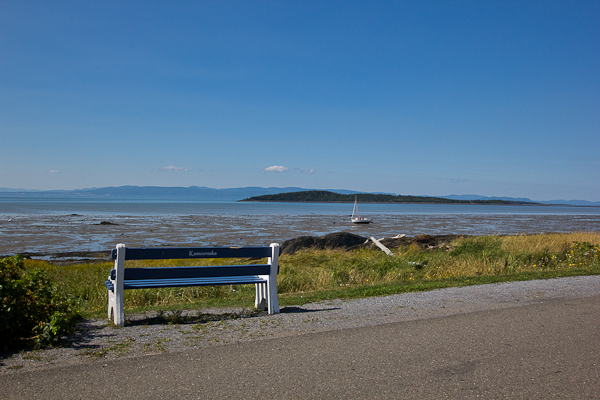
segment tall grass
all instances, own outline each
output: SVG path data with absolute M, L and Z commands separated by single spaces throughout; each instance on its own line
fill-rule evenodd
M 99 263 L 88 263 L 62 266 L 36 260 L 26 260 L 26 267 L 33 269 L 44 269 L 50 279 L 56 283 L 59 288 L 70 295 L 84 314 L 99 315 L 107 310 L 108 295 L 105 283 L 110 271 L 114 266 L 113 262 Z M 201 303 L 208 304 L 212 303 L 219 304 L 226 303 L 253 306 L 254 292 L 254 287 L 249 285 L 240 286 L 218 286 L 128 290 L 124 294 L 125 309 L 137 309 Z M 145 260 L 143 261 L 126 261 L 126 268 L 168 266 L 180 266 L 193 265 L 195 260 Z M 202 265 L 219 265 L 226 264 L 227 259 L 203 260 Z M 238 264 L 241 260 L 235 260 Z
M 333 250 L 308 250 L 280 257 L 280 273 L 278 277 L 278 290 L 282 304 L 312 299 L 383 294 L 455 285 L 525 279 L 592 274 L 600 274 L 600 233 L 566 233 L 560 234 L 467 237 L 454 240 L 431 250 L 408 244 L 394 250 L 395 256 L 388 256 L 379 250 L 361 249 L 353 251 Z M 254 285 L 228 286 L 132 290 L 125 291 L 125 308 L 138 309 L 146 307 L 190 307 L 210 305 L 234 305 L 252 307 L 254 299 Z M 59 266 L 39 261 L 27 260 L 26 268 L 44 268 L 51 279 L 75 300 L 84 314 L 99 315 L 106 311 L 107 291 L 104 283 L 113 264 L 107 263 Z M 194 264 L 195 260 L 128 261 L 125 267 L 181 266 Z M 235 260 L 205 260 L 216 264 L 228 264 Z M 249 260 L 236 261 L 245 263 Z

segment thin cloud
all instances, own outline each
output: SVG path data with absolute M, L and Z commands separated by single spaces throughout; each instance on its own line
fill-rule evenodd
M 302 169 L 301 172 L 305 174 L 312 174 L 316 171 L 313 169 Z
M 56 170 L 50 170 L 50 173 L 57 173 L 60 171 Z
M 178 167 L 171 165 L 169 166 L 163 167 L 156 170 L 153 172 L 173 172 L 186 171 L 188 170 L 182 167 Z
M 443 179 L 445 178 L 441 178 L 438 180 L 445 181 L 449 181 L 455 184 L 459 184 L 461 183 L 468 182 L 472 181 L 469 179 L 453 178 Z
M 264 172 L 280 172 L 278 173 L 284 172 L 289 170 L 289 168 L 287 167 L 275 165 L 274 165 L 264 169 Z

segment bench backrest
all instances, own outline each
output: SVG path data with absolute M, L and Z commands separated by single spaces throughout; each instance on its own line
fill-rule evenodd
M 267 275 L 279 273 L 278 265 L 273 272 L 271 263 L 274 250 L 279 252 L 279 245 L 275 248 L 263 246 L 264 247 L 221 247 L 199 248 L 120 248 L 125 252 L 124 260 L 192 259 L 203 258 L 269 258 L 269 264 L 197 266 L 189 267 L 161 267 L 139 268 L 127 268 L 123 270 L 123 278 L 127 280 L 141 280 L 169 278 L 180 279 L 206 277 L 225 277 L 253 275 Z M 111 258 L 117 261 L 118 248 L 111 251 Z M 111 279 L 116 279 L 117 271 L 113 268 L 110 275 Z
M 181 259 L 204 258 L 263 258 L 272 256 L 272 247 L 264 246 L 266 247 L 220 247 L 198 248 L 126 248 L 125 255 L 125 260 L 163 259 Z M 117 260 L 117 249 L 111 250 L 111 259 Z

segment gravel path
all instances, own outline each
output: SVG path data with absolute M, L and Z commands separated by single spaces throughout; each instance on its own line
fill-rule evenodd
M 124 328 L 109 327 L 106 320 L 87 320 L 79 324 L 77 332 L 67 337 L 59 348 L 5 355 L 0 360 L 0 374 L 7 374 L 121 358 L 166 352 L 180 352 L 192 348 L 219 346 L 235 343 L 351 328 L 371 326 L 395 322 L 440 317 L 471 312 L 521 306 L 559 299 L 573 299 L 600 295 L 600 276 L 590 276 L 473 286 L 352 300 L 337 300 L 306 304 L 300 307 L 291 306 L 283 307 L 280 314 L 272 315 L 241 309 L 206 309 L 200 316 L 195 311 L 185 312 L 178 316 L 182 323 L 167 322 L 155 313 L 136 315 L 125 315 L 129 322 Z M 178 319 L 171 316 L 171 321 Z

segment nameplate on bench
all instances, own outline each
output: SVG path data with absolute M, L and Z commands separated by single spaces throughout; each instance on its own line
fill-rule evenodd
M 238 258 L 242 257 L 253 258 L 258 258 L 271 257 L 272 251 L 270 247 L 213 247 L 209 248 L 126 248 L 126 260 L 132 260 L 155 259 L 177 259 L 200 258 Z M 111 254 L 111 259 L 116 260 L 117 254 L 117 249 L 112 249 Z

